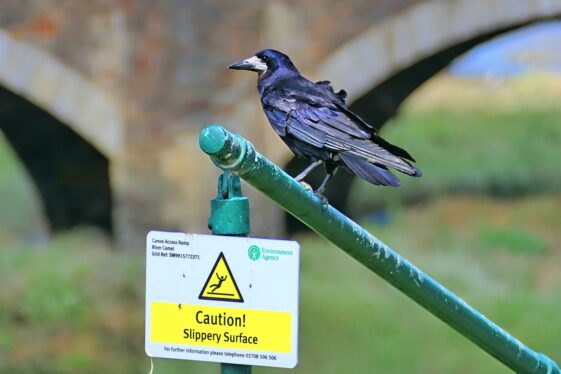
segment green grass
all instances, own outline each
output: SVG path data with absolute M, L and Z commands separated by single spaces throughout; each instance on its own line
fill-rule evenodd
M 480 245 L 488 250 L 503 249 L 515 252 L 523 252 L 539 254 L 547 250 L 548 246 L 543 239 L 538 236 L 527 233 L 525 229 L 517 227 L 510 227 L 505 229 L 483 229 L 479 234 L 477 238 Z
M 526 87 L 524 92 L 536 90 L 535 81 L 522 78 L 511 82 L 498 92 L 486 90 L 480 81 L 476 92 L 472 94 L 474 82 L 459 84 L 437 79 L 426 88 L 427 94 L 420 93 L 409 101 L 398 117 L 383 128 L 382 135 L 390 141 L 407 149 L 417 160 L 417 165 L 423 172 L 423 178 L 411 178 L 400 174 L 402 185 L 399 189 L 375 188 L 360 180 L 355 184 L 352 203 L 355 212 L 367 212 L 385 205 L 403 202 L 413 202 L 439 195 L 453 193 L 466 193 L 507 197 L 561 190 L 561 170 L 559 166 L 561 137 L 561 94 L 542 84 L 544 94 L 527 97 L 525 101 L 501 98 L 501 93 L 505 90 L 510 93 Z M 439 88 L 444 91 L 438 95 Z
M 0 131 L 0 243 L 10 241 L 24 237 L 30 239 L 44 231 L 45 224 L 42 217 L 39 199 L 29 176 L 21 166 L 18 159 Z
M 34 247 L 25 245 L 1 249 L 0 280 L 4 286 L 0 289 L 0 319 L 2 335 L 0 339 L 0 372 L 128 372 L 134 368 L 141 368 L 137 357 L 144 347 L 138 336 L 143 329 L 142 307 L 143 289 L 143 259 L 139 256 L 127 256 L 109 251 L 109 244 L 97 231 L 81 230 L 69 234 L 58 236 L 47 246 Z
M 109 244 L 94 231 L 85 230 L 54 238 L 48 247 L 17 247 L 1 250 L 0 275 L 0 372 L 20 373 L 33 372 L 102 372 L 125 373 L 148 372 L 149 361 L 143 353 L 144 325 L 144 260 L 142 254 L 112 253 Z M 561 361 L 558 339 L 561 329 L 558 312 L 561 305 L 561 276 L 557 265 L 561 257 L 558 213 L 561 202 L 561 195 L 522 199 L 507 205 L 496 201 L 468 197 L 440 199 L 431 204 L 393 212 L 390 225 L 367 227 L 380 238 L 531 347 Z M 308 373 L 377 372 L 485 373 L 508 372 L 503 366 L 336 248 L 312 235 L 298 237 L 302 244 L 300 362 L 296 372 Z M 155 359 L 155 373 L 215 373 L 217 365 Z M 492 236 L 492 241 L 480 239 L 488 231 L 508 234 Z M 274 369 L 256 368 L 257 373 L 279 372 Z M 524 235 L 512 234 L 517 227 L 524 227 Z M 534 238 L 541 238 L 538 245 L 534 243 Z M 520 221 L 520 216 L 533 218 Z

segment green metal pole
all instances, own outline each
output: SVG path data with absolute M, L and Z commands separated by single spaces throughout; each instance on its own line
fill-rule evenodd
M 250 231 L 249 208 L 249 199 L 241 194 L 241 186 L 239 177 L 231 172 L 226 171 L 219 177 L 218 184 L 218 192 L 217 197 L 211 200 L 211 215 L 208 222 L 209 229 L 211 229 L 213 235 L 244 236 L 248 235 Z M 242 365 L 221 363 L 221 374 L 251 374 L 252 367 L 248 365 Z
M 339 247 L 432 313 L 509 367 L 518 372 L 525 373 L 561 373 L 557 364 L 545 355 L 530 349 L 409 262 L 354 222 L 329 205 L 324 205 L 321 200 L 257 152 L 249 142 L 217 125 L 212 125 L 205 128 L 200 134 L 199 143 L 202 149 L 220 169 L 235 172 L 255 188 L 261 191 L 283 208 L 319 234 Z

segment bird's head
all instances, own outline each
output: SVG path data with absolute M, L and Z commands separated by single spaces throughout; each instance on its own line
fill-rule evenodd
M 255 55 L 249 58 L 238 61 L 228 66 L 229 69 L 241 70 L 245 70 L 257 72 L 260 77 L 264 75 L 269 75 L 279 70 L 298 73 L 298 71 L 288 56 L 278 51 L 271 49 L 266 49 L 256 53 Z

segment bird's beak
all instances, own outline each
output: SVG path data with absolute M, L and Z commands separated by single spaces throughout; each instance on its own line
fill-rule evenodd
M 252 57 L 247 59 L 238 61 L 228 66 L 229 69 L 240 70 L 245 70 L 254 71 L 260 73 L 264 73 L 267 69 L 267 65 L 260 59 L 256 56 L 252 56 Z

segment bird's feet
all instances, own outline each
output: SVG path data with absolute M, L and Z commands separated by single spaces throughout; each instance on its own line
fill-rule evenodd
M 314 192 L 313 188 L 307 183 L 303 181 L 299 181 L 299 184 L 303 186 L 304 188 L 310 192 Z
M 317 190 L 313 190 L 313 188 L 307 183 L 303 181 L 299 181 L 299 182 L 305 189 L 314 194 L 320 198 L 322 203 L 322 207 L 326 207 L 329 203 L 327 198 L 324 194 L 324 189 L 318 188 Z
M 327 207 L 329 203 L 327 198 L 324 194 L 324 191 L 318 190 L 313 191 L 315 192 L 313 193 L 320 198 L 322 205 L 323 208 L 327 208 Z

